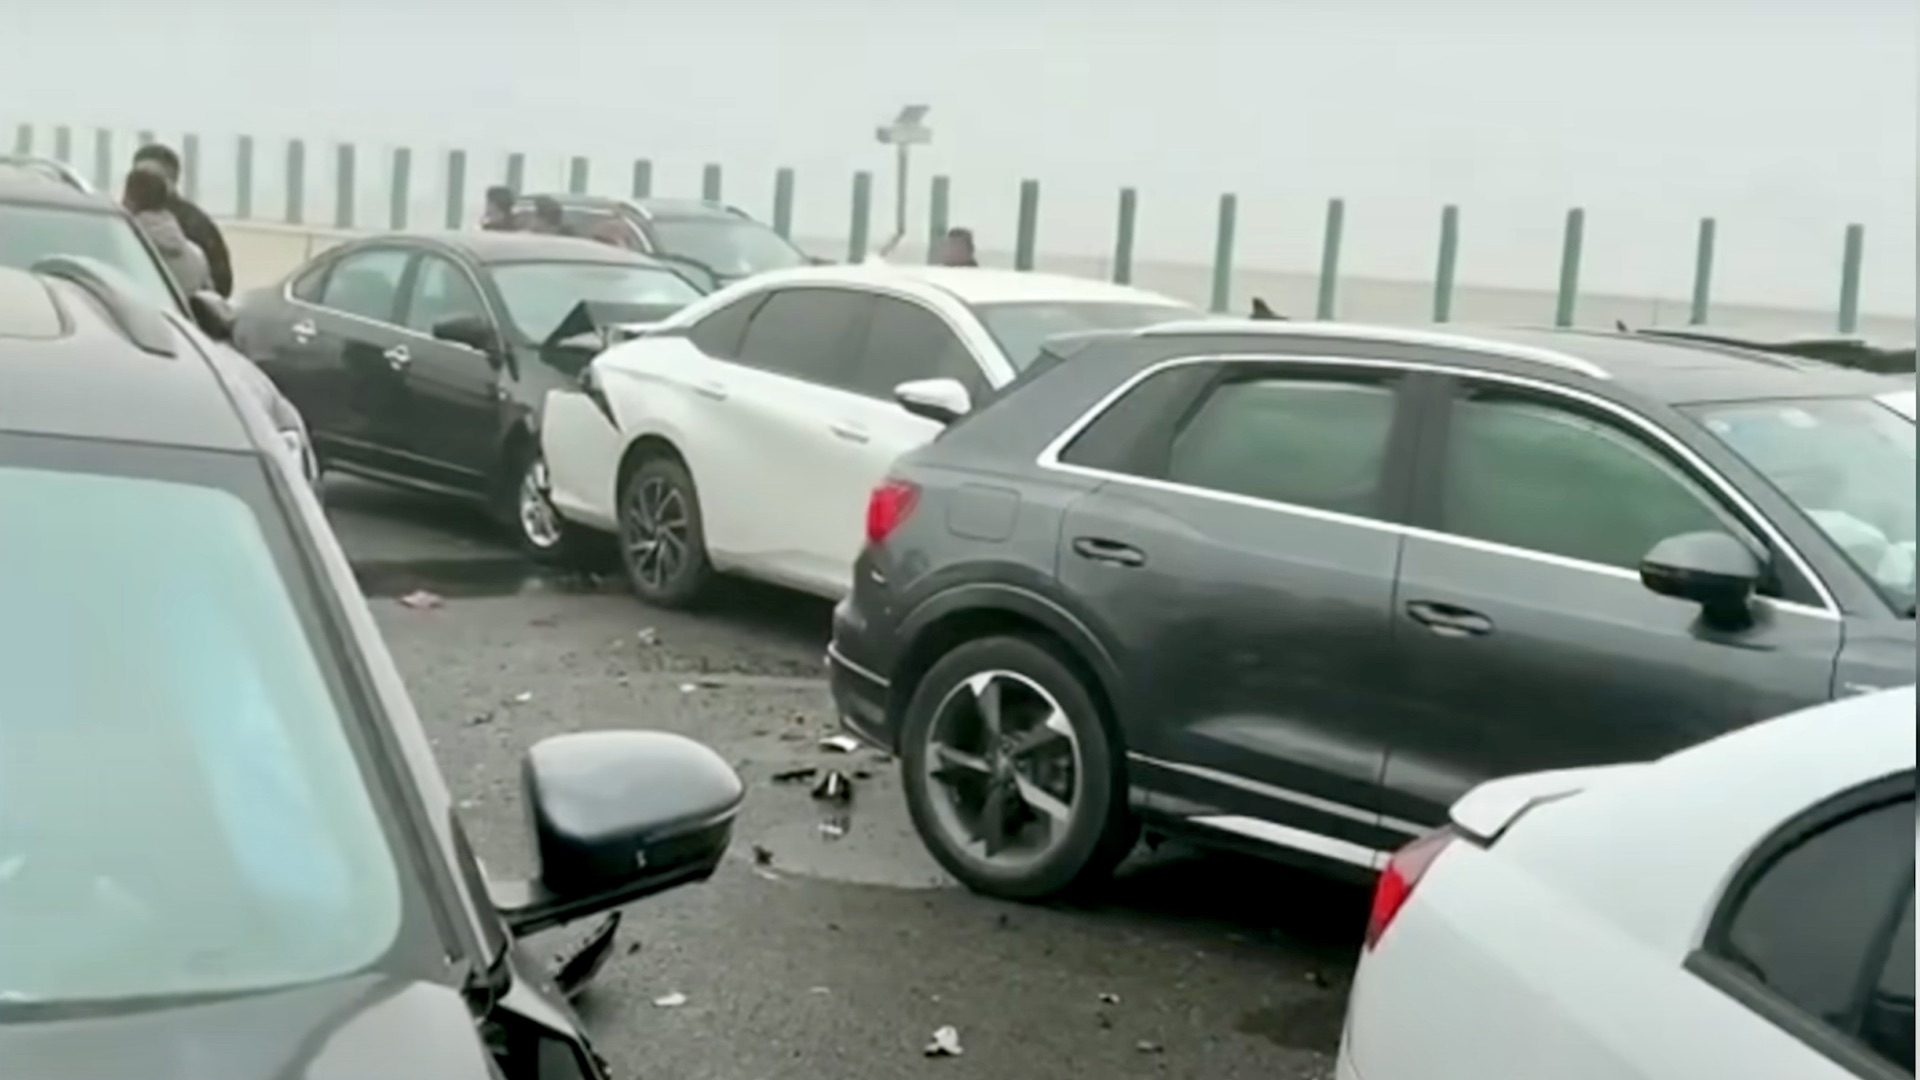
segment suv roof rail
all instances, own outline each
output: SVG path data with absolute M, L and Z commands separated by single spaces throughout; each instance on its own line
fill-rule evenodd
M 119 332 L 138 348 L 152 355 L 170 358 L 178 356 L 177 338 L 173 327 L 159 309 L 137 300 L 128 278 L 111 267 L 94 259 L 56 254 L 40 260 L 30 268 L 33 273 L 67 281 L 88 293 L 106 313 Z
M 1141 330 L 1140 335 L 1150 337 L 1190 334 L 1254 334 L 1269 336 L 1340 338 L 1469 350 L 1503 358 L 1534 363 L 1580 374 L 1598 380 L 1610 380 L 1609 372 L 1590 361 L 1558 351 L 1457 334 L 1405 328 L 1326 322 L 1259 320 L 1214 318 L 1159 324 Z
M 58 160 L 31 155 L 15 154 L 0 155 L 0 167 L 11 167 L 39 173 L 47 178 L 66 185 L 84 194 L 94 194 L 93 186 L 73 168 Z

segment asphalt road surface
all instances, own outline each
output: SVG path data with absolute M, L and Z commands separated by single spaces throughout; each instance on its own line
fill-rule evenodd
M 581 729 L 646 727 L 698 737 L 733 762 L 750 788 L 730 858 L 710 882 L 640 903 L 627 912 L 619 949 L 580 1006 L 617 1075 L 655 1080 L 895 1080 L 918 1076 L 1004 1080 L 1158 1077 L 1287 1079 L 1328 1076 L 1365 910 L 1365 892 L 1255 861 L 1164 848 L 1136 858 L 1097 900 L 1071 907 L 1023 907 L 975 897 L 944 876 L 913 835 L 892 763 L 872 753 L 832 754 L 817 743 L 836 728 L 822 669 L 829 608 L 819 601 L 744 584 L 708 610 L 695 616 L 654 610 L 633 599 L 616 577 L 543 577 L 513 556 L 472 510 L 437 500 L 336 479 L 327 490 L 330 513 L 409 685 L 483 860 L 498 874 L 527 874 L 531 861 L 518 790 L 518 756 L 541 737 Z M 806 784 L 775 783 L 774 774 L 810 766 L 845 770 L 856 788 L 850 809 L 814 802 Z M 957 1027 L 963 1055 L 934 1061 L 923 1054 L 934 1030 Z M 423 588 L 443 602 L 418 610 L 396 601 Z M 678 1008 L 655 1005 L 668 995 L 685 995 Z

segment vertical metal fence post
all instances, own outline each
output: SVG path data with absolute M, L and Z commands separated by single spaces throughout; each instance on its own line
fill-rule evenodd
M 776 170 L 773 215 L 773 227 L 780 237 L 791 239 L 792 234 L 793 202 L 795 195 L 795 173 L 791 167 L 782 167 Z
M 448 156 L 444 190 L 445 199 L 444 220 L 445 228 L 452 230 L 461 228 L 465 217 L 465 192 L 467 168 L 467 155 L 465 151 L 456 149 L 449 152 Z
M 1709 319 L 1711 284 L 1716 236 L 1716 220 L 1708 216 L 1699 221 L 1696 250 L 1696 260 L 1689 317 L 1689 323 L 1696 326 L 1706 324 Z
M 590 163 L 588 158 L 583 156 L 573 156 L 569 162 L 568 183 L 568 191 L 572 194 L 583 194 L 587 192 L 589 186 L 590 170 Z
M 339 145 L 336 154 L 335 207 L 333 223 L 336 229 L 352 229 L 355 217 L 356 152 L 353 144 L 347 143 Z
M 522 194 L 525 180 L 525 153 L 515 152 L 508 155 L 505 184 L 517 196 Z
M 410 180 L 412 155 L 409 147 L 397 147 L 393 153 L 391 168 L 391 188 L 389 214 L 390 228 L 397 231 L 408 228 L 410 193 Z
M 1015 252 L 1015 269 L 1019 271 L 1031 271 L 1035 268 L 1037 243 L 1037 223 L 1039 200 L 1039 184 L 1037 180 L 1023 180 L 1020 189 Z
M 1450 321 L 1455 283 L 1459 236 L 1459 214 L 1457 206 L 1449 204 L 1443 207 L 1433 306 L 1433 322 L 1445 323 Z
M 1344 223 L 1344 201 L 1336 198 L 1329 201 L 1326 214 L 1316 313 L 1316 319 L 1329 320 L 1334 319 L 1336 310 L 1340 252 Z
M 950 177 L 939 175 L 932 178 L 929 208 L 927 251 L 927 261 L 932 264 L 938 260 L 943 239 L 950 227 Z
M 288 143 L 286 153 L 285 204 L 285 222 L 292 224 L 304 223 L 305 197 L 304 185 L 305 179 L 305 148 L 302 140 L 296 139 Z
M 709 202 L 721 202 L 723 195 L 723 178 L 721 165 L 714 163 L 710 163 L 703 166 L 702 179 L 702 200 Z
M 647 159 L 638 159 L 633 162 L 630 188 L 632 197 L 636 199 L 650 198 L 652 186 L 652 162 Z
M 1131 187 L 1124 187 L 1119 191 L 1115 244 L 1111 274 L 1112 281 L 1118 284 L 1127 285 L 1132 283 L 1137 212 L 1137 190 Z
M 856 264 L 862 262 L 868 251 L 870 226 L 872 177 L 870 172 L 860 171 L 854 174 L 852 185 L 851 218 L 848 245 L 848 262 Z
M 243 221 L 250 218 L 253 212 L 254 139 L 250 136 L 240 136 L 237 141 L 235 168 L 236 195 L 235 200 L 235 216 Z
M 1580 269 L 1584 235 L 1584 209 L 1574 208 L 1568 211 L 1565 222 L 1562 255 L 1554 324 L 1558 327 L 1569 327 L 1574 324 L 1578 297 Z
M 190 201 L 198 201 L 200 191 L 199 186 L 201 157 L 199 136 L 190 133 L 183 136 L 181 148 L 182 168 L 181 186 L 183 195 Z
M 110 191 L 113 185 L 115 164 L 113 158 L 112 133 L 110 129 L 96 129 L 94 143 L 94 160 L 93 181 L 96 187 L 102 191 Z
M 1853 334 L 1858 330 L 1859 298 L 1864 248 L 1864 230 L 1861 224 L 1849 224 L 1845 232 L 1840 300 L 1837 327 L 1841 334 Z
M 70 164 L 72 159 L 72 132 L 70 127 L 66 125 L 60 125 L 55 127 L 54 136 L 54 159 L 63 164 Z
M 24 122 L 17 125 L 13 153 L 21 155 L 27 155 L 33 152 L 35 130 L 33 124 Z
M 1210 309 L 1215 313 L 1227 312 L 1231 299 L 1235 232 L 1237 224 L 1237 197 L 1232 194 L 1222 194 L 1218 207 L 1216 241 L 1213 266 Z

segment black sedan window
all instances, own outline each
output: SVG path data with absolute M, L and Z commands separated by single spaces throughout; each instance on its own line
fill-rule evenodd
M 75 471 L 7 450 L 54 440 L 0 441 L 0 636 L 0 928 L 0 1017 L 11 1011 L 271 989 L 345 975 L 386 957 L 399 937 L 405 910 L 402 877 L 323 662 L 281 569 L 286 541 L 257 459 L 143 450 L 140 476 Z M 150 471 L 179 459 L 193 462 L 161 478 Z
M 545 341 L 576 306 L 584 300 L 614 304 L 659 306 L 682 305 L 696 300 L 703 294 L 683 277 L 659 267 L 613 263 L 583 262 L 529 262 L 497 265 L 492 269 L 494 283 L 507 309 L 507 317 L 522 337 L 536 343 Z

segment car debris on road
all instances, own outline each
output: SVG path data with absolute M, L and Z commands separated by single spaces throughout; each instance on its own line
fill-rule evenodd
M 953 1026 L 949 1025 L 941 1027 L 934 1032 L 931 1040 L 924 1051 L 926 1057 L 960 1057 L 964 1052 L 960 1042 L 958 1030 Z

